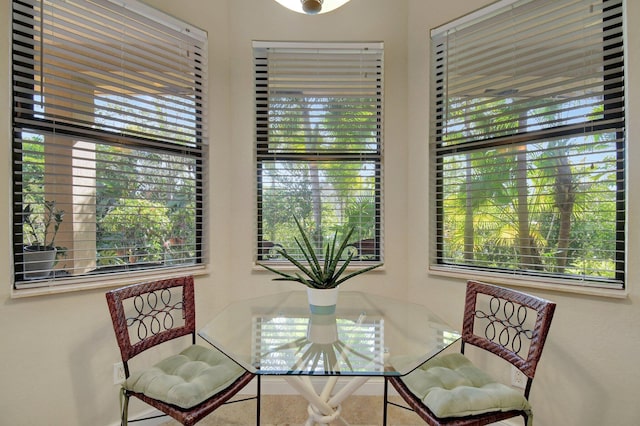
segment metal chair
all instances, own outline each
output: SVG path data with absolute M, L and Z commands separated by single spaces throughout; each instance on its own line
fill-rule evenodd
M 136 397 L 184 425 L 193 425 L 225 403 L 257 399 L 256 424 L 260 425 L 260 380 L 257 376 L 257 396 L 229 401 L 254 378 L 254 374 L 248 372 L 216 349 L 196 345 L 194 283 L 192 275 L 132 285 L 107 292 L 106 297 L 123 363 L 126 379 L 121 388 L 121 424 L 126 425 L 128 421 L 128 405 L 130 397 Z M 150 367 L 130 370 L 131 360 L 142 352 L 161 344 L 191 335 L 191 344 L 179 354 L 168 357 Z M 141 357 L 132 362 L 138 366 Z M 130 421 L 146 420 L 160 415 Z
M 414 411 L 428 424 L 433 426 L 446 425 L 484 425 L 510 418 L 522 416 L 525 423 L 530 425 L 532 421 L 532 411 L 528 400 L 531 387 L 555 310 L 555 303 L 517 291 L 469 280 L 467 287 L 463 324 L 461 354 L 455 353 L 433 358 L 406 376 L 385 378 L 384 399 L 384 425 L 387 425 L 387 408 L 389 404 Z M 526 379 L 526 385 L 523 392 L 497 382 L 480 369 L 472 365 L 464 353 L 466 345 L 472 345 L 502 358 L 522 372 Z M 391 383 L 409 407 L 388 400 L 388 383 Z

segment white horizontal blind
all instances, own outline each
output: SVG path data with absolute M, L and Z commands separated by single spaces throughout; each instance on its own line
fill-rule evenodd
M 350 239 L 356 260 L 380 260 L 382 243 L 383 55 L 382 43 L 286 43 L 254 42 L 256 110 L 256 136 L 258 223 L 257 258 L 261 260 L 277 260 L 270 248 L 281 247 L 292 253 L 299 251 L 292 238 L 298 233 L 292 216 L 298 217 L 319 248 L 337 232 L 340 238 L 352 227 L 355 231 Z
M 432 32 L 432 111 L 431 145 L 433 180 L 437 201 L 433 213 L 436 230 L 434 266 L 565 280 L 571 284 L 622 287 L 624 280 L 625 155 L 624 70 L 622 0 L 537 0 L 533 1 L 507 1 L 502 8 L 493 6 L 487 15 L 462 20 Z
M 203 188 L 206 177 L 207 124 L 206 120 L 207 38 L 205 33 L 134 0 L 115 2 L 104 0 L 14 0 L 13 5 L 13 58 L 14 260 L 16 287 L 49 285 L 86 275 L 194 265 L 203 261 L 202 231 L 204 224 Z M 57 263 L 53 267 L 34 261 L 24 246 L 51 245 L 58 247 Z M 60 221 L 55 243 L 51 244 L 56 221 L 54 215 L 45 243 L 43 221 L 54 204 Z

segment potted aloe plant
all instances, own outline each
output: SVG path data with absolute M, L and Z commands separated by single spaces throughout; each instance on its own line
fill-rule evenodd
M 63 249 L 55 246 L 55 240 L 64 216 L 64 211 L 57 208 L 55 201 L 45 201 L 43 213 L 36 215 L 29 203 L 23 210 L 23 224 L 24 234 L 27 241 L 23 249 L 24 269 L 24 276 L 26 279 L 45 278 L 49 276 L 54 265 L 58 252 Z
M 291 281 L 298 282 L 306 286 L 311 310 L 315 314 L 330 314 L 334 312 L 337 299 L 338 286 L 351 278 L 382 266 L 382 264 L 371 265 L 358 270 L 346 273 L 354 254 L 349 252 L 343 261 L 343 256 L 355 228 L 350 229 L 341 242 L 338 242 L 337 230 L 326 245 L 323 254 L 318 254 L 298 219 L 294 217 L 302 241 L 296 237 L 295 241 L 306 262 L 301 261 L 292 256 L 283 248 L 277 248 L 276 252 L 283 258 L 287 260 L 299 270 L 294 273 L 281 271 L 269 265 L 258 263 L 262 267 L 278 275 L 275 281 Z

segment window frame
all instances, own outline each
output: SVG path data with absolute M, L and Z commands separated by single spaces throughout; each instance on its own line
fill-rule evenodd
M 429 271 L 437 275 L 457 277 L 467 279 L 471 276 L 476 278 L 480 277 L 497 283 L 560 290 L 568 292 L 624 297 L 627 293 L 625 282 L 626 264 L 626 244 L 625 229 L 626 201 L 625 162 L 626 136 L 624 130 L 624 121 L 626 117 L 624 101 L 624 72 L 603 78 L 603 87 L 616 93 L 605 95 L 601 102 L 603 109 L 602 118 L 590 121 L 578 129 L 575 124 L 522 132 L 472 142 L 469 147 L 462 144 L 445 147 L 441 129 L 445 127 L 444 108 L 445 102 L 438 88 L 445 85 L 443 78 L 447 64 L 445 59 L 438 61 L 436 51 L 440 48 L 432 43 L 431 50 L 431 102 L 431 121 L 429 151 L 431 173 L 430 178 L 430 189 L 435 196 L 435 203 L 430 210 L 430 221 L 432 232 Z M 456 263 L 449 263 L 443 260 L 444 235 L 443 164 L 447 154 L 460 153 L 528 144 L 535 141 L 540 142 L 554 138 L 587 135 L 586 131 L 615 133 L 617 142 L 616 175 L 616 207 L 615 278 L 608 280 L 584 279 L 567 276 L 563 277 L 547 276 L 520 269 L 503 269 Z M 488 17 L 495 17 L 515 3 L 524 3 L 517 0 L 502 0 L 431 31 L 431 35 L 443 33 L 457 26 L 471 25 Z M 604 66 L 613 69 L 626 61 L 626 46 L 623 46 L 623 52 L 616 64 Z M 608 0 L 603 0 L 603 9 L 617 7 L 614 2 L 607 6 Z M 626 21 L 622 19 L 619 30 L 620 35 L 625 32 Z M 606 38 L 606 17 L 603 29 L 603 42 Z M 619 101 L 614 104 L 608 103 L 610 98 Z M 620 8 L 620 15 L 624 14 L 624 4 Z M 622 82 L 616 82 L 617 77 L 621 78 Z M 609 121 L 618 122 L 612 125 Z
M 160 136 L 149 137 L 125 135 L 125 132 L 112 132 L 89 125 L 65 124 L 63 119 L 56 125 L 51 116 L 37 111 L 35 99 L 24 93 L 33 92 L 37 83 L 36 61 L 14 48 L 13 52 L 12 67 L 16 68 L 18 63 L 30 70 L 23 73 L 13 71 L 12 78 L 12 158 L 13 250 L 12 297 L 22 297 L 118 285 L 156 277 L 177 276 L 204 270 L 208 262 L 205 233 L 207 214 L 207 206 L 204 195 L 207 186 L 205 180 L 208 167 L 208 140 L 206 124 L 207 44 L 207 33 L 136 0 L 126 0 L 119 2 L 109 0 L 101 10 L 119 10 L 126 18 L 144 19 L 146 24 L 153 28 L 163 28 L 169 33 L 182 33 L 201 43 L 202 48 L 193 62 L 193 89 L 193 141 L 176 143 L 181 136 L 172 135 L 173 141 Z M 56 274 L 33 280 L 23 277 L 23 253 L 21 249 L 26 243 L 23 234 L 24 214 L 22 160 L 25 132 L 30 135 L 29 130 L 75 141 L 87 141 L 96 145 L 120 146 L 132 150 L 140 149 L 147 153 L 156 152 L 162 155 L 175 155 L 184 159 L 184 164 L 193 164 L 192 176 L 194 225 L 191 230 L 195 236 L 193 261 L 172 265 L 163 260 L 159 266 L 124 265 L 117 268 L 108 267 L 101 269 L 97 264 L 93 272 L 74 275 Z M 12 8 L 14 28 L 20 28 L 21 22 L 16 21 L 16 15 L 33 20 L 26 10 L 33 9 L 28 1 L 12 0 Z M 31 35 L 13 30 L 13 45 L 23 45 L 26 51 L 35 44 L 33 40 L 41 29 L 37 27 Z M 86 4 L 87 9 L 77 13 L 98 13 L 96 5 Z M 94 119 L 99 117 L 99 106 L 90 113 Z M 75 166 L 68 166 L 71 171 L 67 177 L 73 181 Z M 135 92 L 134 81 L 128 87 L 134 95 L 144 95 Z M 23 43 L 16 38 L 16 34 L 32 41 Z M 71 220 L 71 213 L 66 212 L 64 221 Z M 75 242 L 77 232 L 73 230 L 70 237 Z M 62 184 L 72 189 L 76 183 Z M 25 88 L 24 92 L 15 90 L 17 86 Z M 108 41 L 102 41 L 105 48 L 109 48 Z M 99 237 L 94 230 L 95 243 Z M 93 99 L 100 99 L 95 93 Z M 164 104 L 171 108 L 171 102 Z M 46 179 L 41 185 L 48 185 Z M 163 95 L 159 90 L 158 99 Z M 136 105 L 133 99 L 130 105 Z
M 254 253 L 254 262 L 267 263 L 281 263 L 282 259 L 274 259 L 269 250 L 273 243 L 277 249 L 283 247 L 277 242 L 272 242 L 265 239 L 261 214 L 264 205 L 263 188 L 263 175 L 264 163 L 272 159 L 295 162 L 321 163 L 332 161 L 354 162 L 354 158 L 363 163 L 370 162 L 374 164 L 375 198 L 373 203 L 375 207 L 374 231 L 372 241 L 364 240 L 358 241 L 361 250 L 367 243 L 373 246 L 373 253 L 362 258 L 353 257 L 352 265 L 380 263 L 384 261 L 383 208 L 383 153 L 384 67 L 384 46 L 382 42 L 289 42 L 253 41 L 254 61 L 268 60 L 260 57 L 260 51 L 271 49 L 312 49 L 330 51 L 343 49 L 347 50 L 360 49 L 377 49 L 380 56 L 378 74 L 378 96 L 376 150 L 362 151 L 360 153 L 316 150 L 312 152 L 293 151 L 282 153 L 270 149 L 268 103 L 270 99 L 267 67 L 255 67 L 255 86 L 256 134 L 255 138 L 256 208 L 256 229 Z

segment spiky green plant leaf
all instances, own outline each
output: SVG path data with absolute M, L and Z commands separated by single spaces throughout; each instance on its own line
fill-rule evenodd
M 295 237 L 295 241 L 305 260 L 306 264 L 290 255 L 283 249 L 276 249 L 277 253 L 300 270 L 294 274 L 277 270 L 273 267 L 262 263 L 257 263 L 262 267 L 278 275 L 275 281 L 290 281 L 299 282 L 311 288 L 324 289 L 334 288 L 346 281 L 354 277 L 382 266 L 382 264 L 371 265 L 342 277 L 353 258 L 353 254 L 349 254 L 340 266 L 342 256 L 348 245 L 355 228 L 351 228 L 338 246 L 338 232 L 334 233 L 333 237 L 326 245 L 324 249 L 324 258 L 322 264 L 307 234 L 298 219 L 294 216 L 302 241 Z

